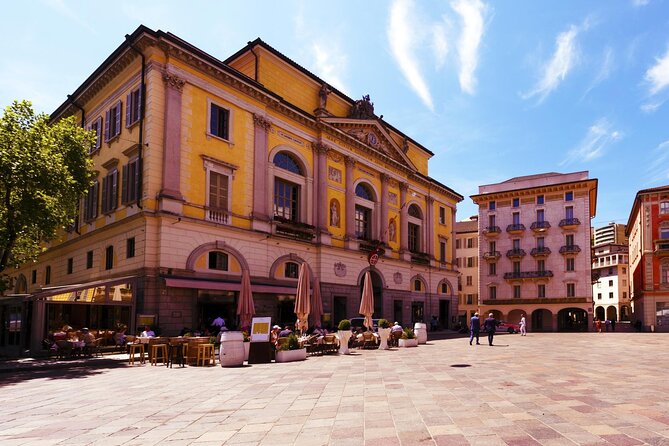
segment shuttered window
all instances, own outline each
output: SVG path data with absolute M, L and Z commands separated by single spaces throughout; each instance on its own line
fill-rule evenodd
M 123 166 L 122 179 L 122 203 L 127 204 L 132 203 L 138 200 L 139 190 L 139 159 L 138 158 L 129 162 L 127 165 Z
M 115 169 L 103 178 L 102 189 L 102 212 L 105 214 L 109 213 L 116 209 L 118 204 L 118 171 Z
M 229 125 L 230 111 L 226 109 L 214 104 L 210 104 L 210 134 L 224 139 L 229 140 Z
M 139 121 L 141 117 L 141 99 L 142 101 L 141 87 L 137 87 L 127 95 L 126 100 L 126 127 L 130 127 Z
M 209 207 L 213 209 L 224 210 L 228 211 L 228 176 L 217 173 L 212 171 L 210 174 L 209 197 Z
M 119 135 L 121 131 L 121 117 L 122 105 L 121 101 L 119 101 L 105 113 L 105 118 L 104 125 L 105 131 L 105 142 L 108 142 Z
M 98 117 L 91 125 L 89 130 L 94 131 L 96 135 L 96 139 L 95 143 L 91 147 L 89 153 L 93 153 L 100 149 L 102 140 L 102 124 L 103 122 L 102 117 Z
M 89 222 L 93 220 L 97 217 L 98 213 L 98 202 L 99 184 L 96 180 L 89 190 L 84 200 L 84 207 L 83 211 L 84 221 Z

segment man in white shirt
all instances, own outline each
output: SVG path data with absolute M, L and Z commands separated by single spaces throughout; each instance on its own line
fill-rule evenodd
M 145 330 L 142 332 L 140 336 L 143 337 L 155 337 L 155 332 L 152 330 L 151 330 L 150 326 L 145 326 Z

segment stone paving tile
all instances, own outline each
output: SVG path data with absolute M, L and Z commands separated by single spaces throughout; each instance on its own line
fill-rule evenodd
M 256 365 L 225 370 L 219 367 L 172 369 L 114 363 L 108 358 L 82 373 L 81 365 L 36 371 L 36 362 L 30 363 L 30 370 L 12 374 L 6 371 L 8 362 L 0 363 L 0 445 L 10 445 L 198 445 L 244 444 L 267 445 L 497 445 L 669 445 L 669 381 L 657 378 L 665 376 L 663 361 L 657 361 L 657 352 L 666 348 L 669 335 L 625 333 L 595 336 L 591 333 L 530 334 L 526 337 L 502 335 L 497 342 L 506 348 L 470 347 L 464 338 L 437 339 L 418 348 L 387 351 L 360 350 L 347 357 L 333 356 L 313 357 L 301 363 Z M 611 363 L 613 351 L 631 351 L 635 354 L 615 357 L 615 367 L 606 367 L 606 380 L 602 380 L 602 365 Z

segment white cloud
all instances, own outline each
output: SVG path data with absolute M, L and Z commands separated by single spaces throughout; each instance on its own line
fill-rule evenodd
M 656 58 L 656 64 L 654 65 L 646 71 L 644 78 L 650 85 L 649 93 L 653 96 L 668 86 L 669 86 L 669 48 L 662 58 Z
M 653 161 L 647 168 L 647 184 L 666 183 L 669 179 L 669 139 L 659 144 L 653 151 L 652 156 Z
M 341 91 L 348 94 L 348 90 L 345 85 L 342 79 L 342 75 L 346 71 L 347 63 L 347 57 L 334 46 L 326 49 L 324 45 L 313 42 L 312 49 L 315 59 L 316 70 L 320 77 Z
M 650 0 L 632 0 L 632 5 L 635 7 L 641 7 L 645 6 L 649 4 Z
M 614 64 L 614 58 L 613 49 L 607 46 L 604 51 L 604 55 L 600 63 L 600 68 L 596 76 L 586 90 L 584 96 L 586 95 L 599 84 L 608 78 L 613 70 Z
M 457 46 L 460 63 L 460 67 L 459 80 L 461 88 L 464 92 L 471 94 L 475 93 L 476 82 L 475 73 L 478 63 L 478 51 L 484 31 L 484 24 L 483 17 L 486 7 L 480 0 L 458 0 L 450 4 L 452 8 L 460 17 L 463 23 L 462 31 Z
M 523 99 L 529 99 L 534 97 L 538 97 L 538 103 L 542 102 L 552 91 L 556 89 L 574 67 L 577 63 L 578 55 L 577 57 L 578 49 L 576 39 L 580 31 L 579 26 L 571 25 L 569 29 L 559 34 L 556 38 L 556 47 L 553 56 L 543 65 L 541 78 L 537 83 L 532 90 L 522 95 Z
M 644 112 L 649 114 L 653 113 L 658 109 L 661 107 L 664 102 L 665 101 L 658 101 L 656 102 L 649 102 L 642 104 L 640 108 Z
M 431 110 L 435 110 L 429 88 L 421 72 L 419 64 L 415 52 L 417 46 L 420 40 L 417 36 L 417 30 L 421 29 L 413 20 L 411 12 L 415 7 L 412 0 L 395 0 L 391 6 L 390 11 L 389 23 L 387 29 L 387 36 L 392 54 L 400 69 L 412 88 L 416 93 L 424 104 Z
M 569 151 L 566 158 L 559 165 L 564 165 L 576 162 L 587 162 L 600 157 L 604 154 L 609 145 L 623 138 L 622 132 L 613 129 L 611 123 L 605 118 L 600 118 L 589 128 L 587 133 L 578 145 Z
M 446 35 L 446 30 L 444 25 L 438 23 L 433 26 L 432 31 L 432 46 L 434 55 L 436 62 L 436 68 L 439 69 L 445 64 L 449 49 L 448 41 Z

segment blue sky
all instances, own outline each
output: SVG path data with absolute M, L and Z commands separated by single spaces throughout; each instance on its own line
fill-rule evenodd
M 14 99 L 30 99 L 37 111 L 51 112 L 140 24 L 173 33 L 222 60 L 257 36 L 355 99 L 369 93 L 379 115 L 433 151 L 429 174 L 466 197 L 457 210 L 459 220 L 477 212 L 468 196 L 477 192 L 477 186 L 542 172 L 568 172 L 586 170 L 599 181 L 597 214 L 592 224 L 599 227 L 609 221 L 626 222 L 637 190 L 669 184 L 669 0 L 548 1 L 544 0 L 484 1 L 480 0 L 304 1 L 191 1 L 116 1 L 112 2 L 47 0 L 6 3 L 0 21 L 4 34 L 0 64 L 0 104 L 7 105 Z

